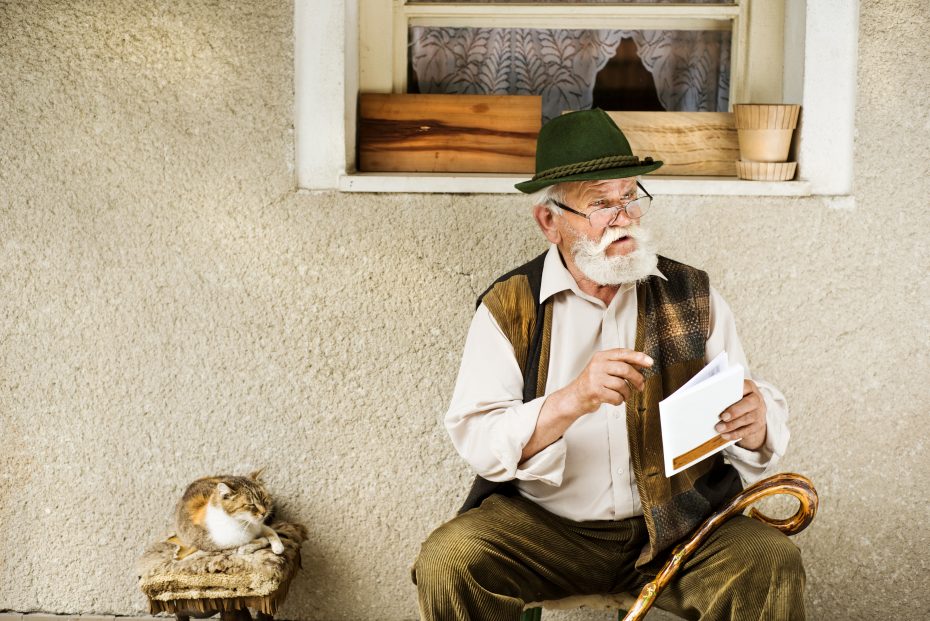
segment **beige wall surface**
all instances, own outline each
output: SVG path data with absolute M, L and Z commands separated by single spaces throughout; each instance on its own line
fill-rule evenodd
M 145 610 L 131 568 L 146 544 L 170 529 L 169 510 L 187 483 L 198 476 L 262 467 L 285 515 L 304 521 L 313 535 L 304 550 L 304 567 L 280 616 L 293 619 L 413 619 L 416 599 L 407 571 L 422 539 L 457 507 L 471 476 L 441 428 L 474 298 L 493 278 L 544 249 L 521 196 L 367 195 L 294 191 L 292 6 L 287 2 L 0 1 L 0 610 L 128 614 Z M 928 249 L 930 24 L 925 0 L 882 2 L 862 2 L 854 206 L 824 198 L 661 197 L 651 221 L 667 255 L 703 267 L 733 307 L 753 370 L 782 388 L 791 402 L 793 440 L 782 468 L 809 474 L 823 496 L 820 516 L 797 540 L 806 560 L 812 620 L 930 617 L 928 405 L 930 306 Z

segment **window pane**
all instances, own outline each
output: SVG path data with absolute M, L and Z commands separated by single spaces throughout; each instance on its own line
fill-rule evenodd
M 485 28 L 410 27 L 409 34 L 408 92 L 475 94 L 534 94 L 543 96 L 543 121 L 567 111 L 595 106 L 610 110 L 723 111 L 728 109 L 731 32 L 726 31 L 656 30 L 589 30 Z

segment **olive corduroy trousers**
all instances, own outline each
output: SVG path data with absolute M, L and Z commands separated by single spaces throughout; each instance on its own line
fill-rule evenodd
M 571 595 L 636 592 L 652 578 L 636 570 L 634 564 L 648 536 L 642 517 L 616 521 L 575 522 L 555 515 L 525 498 L 492 495 L 479 506 L 443 524 L 427 538 L 413 567 L 413 579 L 417 585 L 421 618 L 428 621 L 474 620 L 479 621 L 517 621 L 526 602 L 557 599 Z M 755 620 L 782 621 L 804 620 L 803 593 L 805 577 L 798 549 L 784 534 L 756 520 L 738 515 L 720 526 L 693 555 L 657 599 L 656 606 L 687 619 L 744 621 Z

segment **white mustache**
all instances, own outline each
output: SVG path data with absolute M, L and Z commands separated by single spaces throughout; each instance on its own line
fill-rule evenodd
M 626 227 L 610 227 L 603 232 L 601 238 L 597 241 L 582 236 L 573 244 L 572 253 L 579 268 L 585 276 L 594 282 L 603 285 L 617 285 L 636 281 L 646 278 L 657 264 L 655 250 L 651 243 L 650 229 L 639 225 L 631 224 Z M 608 257 L 606 251 L 609 245 L 624 236 L 628 236 L 636 240 L 636 249 L 628 254 Z
M 608 227 L 604 232 L 596 247 L 596 252 L 603 253 L 611 243 L 625 236 L 628 236 L 634 239 L 638 238 L 639 231 L 633 226 L 625 228 L 617 227 Z

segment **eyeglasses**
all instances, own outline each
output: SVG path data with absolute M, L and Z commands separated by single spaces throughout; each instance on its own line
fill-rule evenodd
M 638 181 L 637 185 L 645 195 L 640 196 L 625 203 L 596 209 L 588 214 L 573 209 L 554 199 L 549 200 L 554 204 L 564 210 L 588 219 L 592 228 L 601 229 L 608 227 L 615 221 L 621 211 L 625 212 L 629 219 L 638 219 L 650 208 L 652 197 Z

